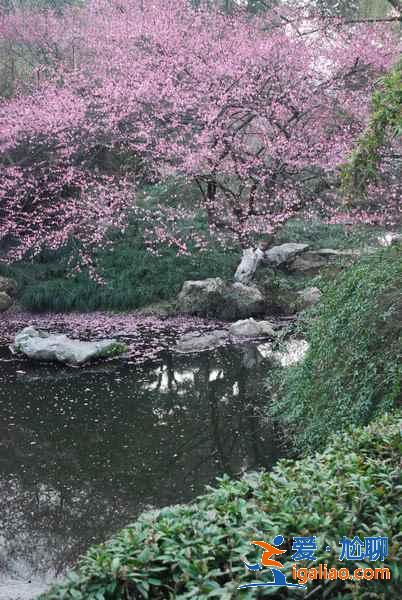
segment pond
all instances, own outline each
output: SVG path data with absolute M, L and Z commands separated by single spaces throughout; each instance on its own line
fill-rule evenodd
M 78 369 L 11 359 L 4 351 L 0 366 L 0 501 L 2 509 L 0 540 L 0 599 L 33 598 L 48 581 L 62 574 L 90 544 L 102 541 L 133 520 L 143 510 L 191 500 L 223 473 L 238 477 L 243 472 L 261 467 L 269 469 L 285 451 L 283 440 L 266 417 L 268 398 L 263 386 L 271 363 L 254 345 L 228 347 L 196 355 L 181 355 L 165 352 L 159 360 L 139 365 L 118 362 L 102 363 Z

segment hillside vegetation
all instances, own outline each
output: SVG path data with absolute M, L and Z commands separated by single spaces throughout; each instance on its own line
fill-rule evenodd
M 183 238 L 186 236 L 186 228 L 190 227 L 207 241 L 201 250 L 189 241 L 189 254 L 178 254 L 175 247 L 160 245 L 157 249 L 157 254 L 150 252 L 144 241 L 143 226 L 133 219 L 124 234 L 114 233 L 109 246 L 99 250 L 93 260 L 103 280 L 101 284 L 91 278 L 86 270 L 74 275 L 69 269 L 69 248 L 53 252 L 45 251 L 31 261 L 23 261 L 8 266 L 0 265 L 0 275 L 10 276 L 17 281 L 19 303 L 24 309 L 36 312 L 57 312 L 107 310 L 116 311 L 138 309 L 159 303 L 173 303 L 185 280 L 213 277 L 232 279 L 242 251 L 238 244 L 230 244 L 225 247 L 209 239 L 206 222 L 201 213 L 195 213 L 192 221 L 182 223 Z M 308 243 L 312 249 L 322 248 L 346 249 L 363 247 L 367 244 L 376 244 L 375 238 L 383 232 L 380 228 L 361 224 L 346 228 L 342 225 L 327 224 L 319 220 L 293 219 L 278 231 L 273 242 L 279 244 L 290 242 Z M 163 185 L 163 194 L 160 185 L 151 187 L 153 196 L 159 201 L 172 204 L 174 192 L 171 185 Z M 268 270 L 263 267 L 260 274 L 264 277 Z M 182 193 L 190 194 L 187 187 Z
M 279 398 L 272 408 L 273 413 L 280 416 L 281 421 L 295 431 L 299 447 L 321 447 L 332 432 L 341 430 L 349 424 L 366 424 L 374 417 L 402 403 L 402 256 L 401 247 L 395 246 L 366 257 L 325 285 L 323 299 L 310 317 L 305 332 L 311 347 L 303 363 L 286 371 Z

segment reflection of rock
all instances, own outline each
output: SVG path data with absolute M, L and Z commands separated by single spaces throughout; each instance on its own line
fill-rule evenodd
M 264 313 L 266 305 L 262 293 L 254 286 L 247 286 L 240 283 L 226 284 L 221 278 L 213 278 L 199 281 L 186 281 L 183 286 L 178 298 L 178 307 L 181 312 L 186 313 L 209 317 L 213 317 L 225 319 L 236 319 L 260 315 Z
M 228 340 L 228 333 L 224 330 L 217 330 L 205 334 L 201 334 L 196 332 L 191 332 L 183 335 L 178 341 L 175 349 L 179 352 L 197 352 L 212 349 L 222 345 Z
M 297 293 L 297 307 L 299 310 L 303 310 L 318 303 L 323 293 L 316 287 L 310 287 L 298 292 Z
M 308 244 L 290 243 L 286 243 L 281 245 L 276 246 L 265 252 L 264 262 L 271 265 L 276 267 L 281 266 L 286 264 L 300 254 L 304 252 L 309 248 Z
M 253 369 L 260 364 L 263 358 L 258 350 L 257 346 L 253 345 L 246 345 L 241 348 L 242 356 L 242 366 L 248 369 Z
M 274 337 L 275 333 L 273 328 L 271 324 L 267 321 L 256 321 L 252 318 L 249 319 L 238 321 L 230 326 L 229 331 L 230 335 L 237 337 Z
M 91 359 L 104 357 L 108 357 L 119 354 L 126 351 L 126 346 L 113 339 L 90 342 L 84 342 L 77 340 L 73 340 L 62 334 L 50 334 L 46 332 L 37 331 L 33 326 L 24 328 L 21 332 L 16 334 L 14 344 L 11 348 L 13 352 L 20 352 L 32 359 L 47 361 L 57 361 L 70 364 L 81 364 Z

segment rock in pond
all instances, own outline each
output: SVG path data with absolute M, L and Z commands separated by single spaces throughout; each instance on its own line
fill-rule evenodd
M 306 355 L 309 348 L 309 345 L 307 341 L 303 339 L 291 339 L 283 344 L 281 351 L 273 351 L 271 343 L 263 344 L 258 346 L 258 349 L 261 355 L 265 358 L 270 358 L 277 362 L 280 366 L 285 367 L 300 363 Z
M 237 321 L 230 326 L 229 331 L 230 335 L 236 337 L 274 337 L 275 333 L 273 327 L 271 323 L 267 321 L 256 321 L 252 318 L 244 320 Z
M 224 330 L 217 330 L 207 333 L 191 332 L 183 335 L 177 342 L 175 350 L 182 353 L 189 352 L 198 352 L 206 350 L 210 350 L 220 346 L 228 340 L 228 333 Z
M 69 364 L 74 364 L 79 365 L 91 359 L 100 358 L 104 358 L 121 354 L 127 350 L 126 344 L 121 343 L 114 339 L 108 339 L 91 342 L 85 342 L 68 338 L 65 334 L 50 334 L 46 332 L 36 330 L 33 326 L 25 328 L 16 334 L 14 344 L 10 348 L 12 352 L 25 354 L 30 359 L 46 361 L 56 361 Z

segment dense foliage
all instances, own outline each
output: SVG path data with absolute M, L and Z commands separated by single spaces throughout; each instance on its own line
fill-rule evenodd
M 278 402 L 272 408 L 273 412 L 296 431 L 300 446 L 322 446 L 333 431 L 342 430 L 348 423 L 365 424 L 375 416 L 402 402 L 402 268 L 401 247 L 395 246 L 364 258 L 326 285 L 324 296 L 310 320 L 307 330 L 307 337 L 311 346 L 303 364 L 288 370 Z
M 359 192 L 366 191 L 370 183 L 383 181 L 387 178 L 387 195 L 401 194 L 400 169 L 402 158 L 402 61 L 388 75 L 382 79 L 380 89 L 373 95 L 373 111 L 366 132 L 359 142 L 351 157 L 349 164 L 345 167 L 343 175 L 346 188 Z
M 356 588 L 353 583 L 327 582 L 324 589 L 313 595 L 317 598 L 396 598 L 401 589 L 401 574 L 398 567 L 402 558 L 400 496 L 401 419 L 396 416 L 384 418 L 363 429 L 357 429 L 336 437 L 325 452 L 297 461 L 281 460 L 271 473 L 250 474 L 237 482 L 224 478 L 220 480 L 218 487 L 189 505 L 173 507 L 143 514 L 136 523 L 120 532 L 110 541 L 90 549 L 80 561 L 78 571 L 70 575 L 63 584 L 53 589 L 43 597 L 49 600 L 65 600 L 150 598 L 155 599 L 215 598 L 227 599 L 239 597 L 238 585 L 252 580 L 252 575 L 243 567 L 243 557 L 250 557 L 249 541 L 253 539 L 271 540 L 276 534 L 282 534 L 288 540 L 296 535 L 317 535 L 324 548 L 329 544 L 331 552 L 317 551 L 318 560 L 335 566 L 339 557 L 339 540 L 341 536 L 389 535 L 390 554 L 386 561 L 392 572 L 392 580 L 379 583 L 371 581 Z M 288 597 L 286 592 L 275 588 L 274 597 L 278 599 Z M 273 593 L 269 589 L 251 597 L 264 597 Z M 293 589 L 292 598 L 304 597 L 304 591 L 300 595 Z M 241 598 L 251 598 L 250 594 L 243 590 Z M 291 561 L 286 561 L 286 571 L 290 573 Z

